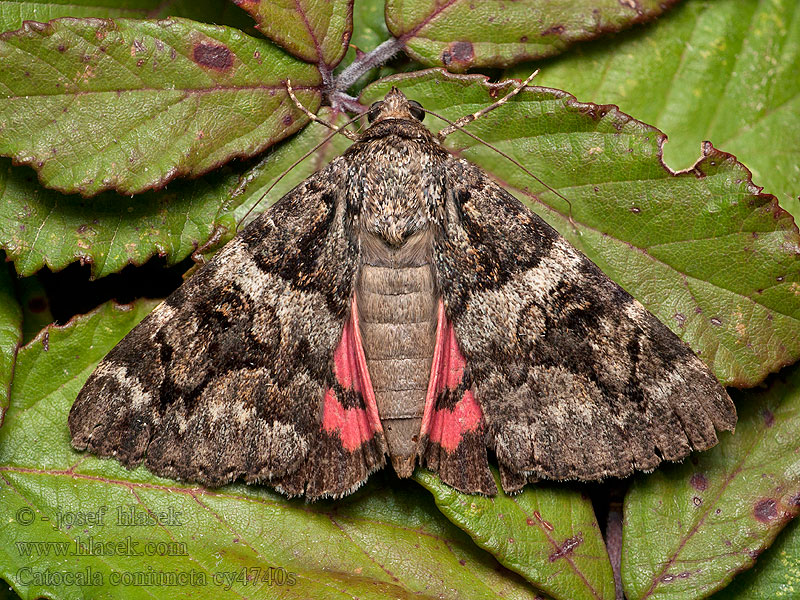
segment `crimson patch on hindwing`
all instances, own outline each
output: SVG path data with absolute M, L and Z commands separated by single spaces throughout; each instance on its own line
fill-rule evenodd
M 356 303 L 352 301 L 350 315 L 345 322 L 340 340 L 333 353 L 333 384 L 326 389 L 322 402 L 320 433 L 305 462 L 297 472 L 272 482 L 276 488 L 289 495 L 305 494 L 309 498 L 328 496 L 338 497 L 348 494 L 361 485 L 372 472 L 385 464 L 386 444 L 362 345 Z
M 462 491 L 496 494 L 497 489 L 488 466 L 486 446 L 484 435 L 486 426 L 481 408 L 474 396 L 467 372 L 466 360 L 460 349 L 453 324 L 446 315 L 443 303 L 440 299 L 438 312 L 437 335 L 421 430 L 420 457 L 423 465 L 438 473 L 443 482 Z
M 373 439 L 376 434 L 383 434 L 382 427 L 372 386 L 365 359 L 358 321 L 357 305 L 354 297 L 351 306 L 351 314 L 344 325 L 341 339 L 334 352 L 334 376 L 344 395 L 362 401 L 343 403 L 344 398 L 339 397 L 335 388 L 330 388 L 326 391 L 323 402 L 322 421 L 322 430 L 329 434 L 336 433 L 345 449 L 351 452 Z

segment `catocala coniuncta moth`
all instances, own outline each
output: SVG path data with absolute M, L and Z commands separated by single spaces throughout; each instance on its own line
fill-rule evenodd
M 270 485 L 289 495 L 342 497 L 356 488 L 389 457 L 399 476 L 408 477 L 418 463 L 438 473 L 444 482 L 462 491 L 495 494 L 497 489 L 488 466 L 487 450 L 495 453 L 505 491 L 514 491 L 536 478 L 594 480 L 655 468 L 662 460 L 678 460 L 717 443 L 716 431 L 733 429 L 736 410 L 724 389 L 691 350 L 673 333 L 544 222 L 478 168 L 447 153 L 421 121 L 422 109 L 395 89 L 370 110 L 371 125 L 345 153 L 293 189 L 228 243 L 214 258 L 161 304 L 106 356 L 80 392 L 68 419 L 74 446 L 135 466 L 143 462 L 158 475 L 218 486 L 239 478 Z

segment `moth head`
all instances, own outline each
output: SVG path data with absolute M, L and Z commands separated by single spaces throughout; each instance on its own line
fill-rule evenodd
M 425 113 L 419 103 L 413 100 L 409 100 L 401 91 L 393 87 L 391 91 L 385 96 L 384 100 L 373 103 L 368 112 L 368 120 L 370 124 L 378 122 L 385 119 L 402 119 L 422 122 Z

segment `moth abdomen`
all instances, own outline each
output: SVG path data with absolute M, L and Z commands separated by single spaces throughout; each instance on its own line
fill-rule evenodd
M 431 261 L 431 234 L 426 230 L 412 235 L 398 249 L 367 233 L 362 234 L 362 265 L 356 290 L 357 308 L 366 361 L 393 466 L 400 477 L 409 477 L 414 468 L 436 337 L 436 289 Z

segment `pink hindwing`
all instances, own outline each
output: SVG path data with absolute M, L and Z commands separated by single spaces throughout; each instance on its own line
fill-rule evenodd
M 356 300 L 354 295 L 351 305 L 351 313 L 344 326 L 341 339 L 334 352 L 334 373 L 339 384 L 346 390 L 351 389 L 363 398 L 365 408 L 355 407 L 345 408 L 336 396 L 335 391 L 330 388 L 325 393 L 323 404 L 322 429 L 329 434 L 337 430 L 344 449 L 352 452 L 366 442 L 372 439 L 375 434 L 383 431 L 378 412 L 372 385 L 366 364 L 359 327 Z
M 436 407 L 436 400 L 447 389 L 455 391 L 462 382 L 466 361 L 459 348 L 452 322 L 446 316 L 443 303 L 440 299 L 438 314 L 437 335 L 429 385 L 425 403 L 421 432 L 423 436 L 427 434 L 431 442 L 439 443 L 443 449 L 452 452 L 458 447 L 465 433 L 480 430 L 483 426 L 483 414 L 471 390 L 466 390 L 452 409 L 441 409 Z

